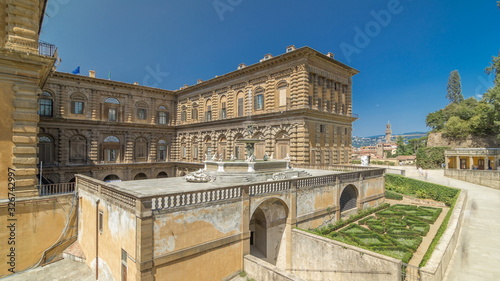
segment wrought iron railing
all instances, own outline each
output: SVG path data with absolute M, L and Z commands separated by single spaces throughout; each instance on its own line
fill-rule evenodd
M 52 57 L 56 56 L 57 52 L 57 48 L 55 45 L 47 43 L 47 42 L 40 41 L 39 43 L 38 41 L 38 51 L 39 55 Z
M 39 192 L 39 196 L 45 196 L 56 195 L 72 193 L 75 191 L 75 183 L 73 182 L 71 183 L 63 183 L 53 184 L 41 185 L 37 185 L 37 188 Z

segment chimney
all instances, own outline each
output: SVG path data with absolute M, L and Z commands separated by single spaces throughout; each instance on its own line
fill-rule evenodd
M 246 67 L 246 64 L 242 63 L 240 64 L 239 65 L 237 69 L 239 70 L 242 69 Z
M 329 57 L 333 59 L 334 59 L 334 54 L 330 52 L 328 52 L 327 55 Z
M 94 70 L 89 70 L 89 77 L 94 78 L 96 77 L 96 71 Z
M 203 82 L 203 80 L 199 79 L 197 80 L 197 84 L 199 84 Z
M 296 50 L 296 47 L 293 45 L 291 45 L 286 48 L 286 53 Z

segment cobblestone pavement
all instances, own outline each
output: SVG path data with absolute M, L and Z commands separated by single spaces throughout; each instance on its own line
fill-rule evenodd
M 0 279 L 3 281 L 63 281 L 69 280 L 76 281 L 95 281 L 95 274 L 83 263 L 73 261 L 64 259 L 63 260 L 55 262 L 46 266 L 37 268 L 19 273 L 6 278 Z
M 491 188 L 445 177 L 443 170 L 428 170 L 426 175 L 421 175 L 414 169 L 409 168 L 407 171 L 407 176 L 424 181 L 427 176 L 427 181 L 447 186 L 455 187 L 468 191 L 468 201 L 465 209 L 463 225 L 459 238 L 459 242 L 451 260 L 444 280 L 449 281 L 471 280 L 475 281 L 490 280 L 500 280 L 500 190 L 496 190 Z

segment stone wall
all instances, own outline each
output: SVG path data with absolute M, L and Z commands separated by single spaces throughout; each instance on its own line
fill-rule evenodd
M 377 281 L 400 280 L 402 262 L 399 260 L 356 247 L 316 235 L 295 229 L 292 232 L 292 263 L 291 272 L 296 275 L 307 280 L 339 280 L 350 281 L 366 280 Z
M 485 137 L 470 136 L 463 140 L 454 140 L 446 138 L 442 135 L 439 131 L 438 133 L 428 133 L 427 147 L 441 147 L 464 148 L 472 148 L 470 147 L 480 148 L 498 147 L 500 144 L 495 136 Z
M 461 228 L 466 204 L 467 202 L 467 191 L 462 190 L 449 221 L 447 229 L 441 238 L 426 266 L 421 269 L 421 281 L 438 281 L 443 280 L 448 266 L 457 246 Z
M 445 176 L 456 179 L 468 182 L 485 186 L 490 187 L 496 189 L 500 189 L 500 171 L 490 170 L 466 170 L 446 169 L 445 172 Z

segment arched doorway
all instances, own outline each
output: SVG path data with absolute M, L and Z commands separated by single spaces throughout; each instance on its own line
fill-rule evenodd
M 262 259 L 274 265 L 285 262 L 286 252 L 286 246 L 284 231 L 285 233 L 286 223 L 288 216 L 288 208 L 282 200 L 278 199 L 268 199 L 262 203 L 256 208 L 251 217 L 249 230 L 251 235 L 250 240 L 250 253 L 254 256 Z M 284 261 L 279 260 L 280 258 Z
M 165 172 L 162 172 L 158 173 L 158 174 L 156 178 L 168 178 L 168 174 Z
M 143 173 L 138 173 L 134 178 L 134 180 L 142 180 L 147 179 L 147 175 Z
M 353 185 L 348 185 L 342 192 L 340 199 L 340 209 L 341 213 L 347 211 L 357 208 L 357 203 L 358 193 L 357 188 Z
M 112 174 L 111 174 L 109 175 L 108 175 L 102 180 L 105 182 L 118 182 L 122 180 L 116 175 Z

